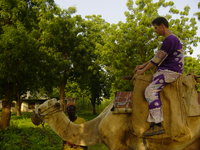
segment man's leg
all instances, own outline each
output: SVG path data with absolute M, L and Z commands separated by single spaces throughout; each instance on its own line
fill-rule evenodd
M 153 79 L 151 84 L 146 88 L 145 93 L 145 97 L 149 104 L 149 115 L 147 121 L 151 123 L 150 128 L 150 129 L 145 132 L 144 135 L 145 136 L 150 136 L 164 133 L 164 130 L 161 124 L 161 123 L 163 120 L 163 114 L 161 104 L 160 96 L 160 92 L 167 83 L 165 82 L 164 75 L 162 74 L 156 74 Z

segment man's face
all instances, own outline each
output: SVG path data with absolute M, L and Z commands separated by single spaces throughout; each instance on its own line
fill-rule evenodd
M 72 105 L 71 105 L 67 107 L 67 112 L 70 117 L 71 115 L 71 117 L 76 115 L 76 107 Z
M 159 35 L 163 36 L 165 31 L 164 29 L 164 25 L 163 24 L 159 25 L 155 25 L 154 23 L 153 27 L 154 25 L 154 31 Z

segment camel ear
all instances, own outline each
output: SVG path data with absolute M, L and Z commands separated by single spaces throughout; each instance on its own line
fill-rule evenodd
M 61 105 L 60 107 L 60 103 L 56 102 L 58 103 L 55 103 L 54 107 L 58 109 L 60 109 Z

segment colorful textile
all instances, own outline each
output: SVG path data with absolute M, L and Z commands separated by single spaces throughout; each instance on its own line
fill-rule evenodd
M 165 59 L 168 55 L 165 51 L 161 50 L 160 49 L 150 61 L 156 66 L 160 66 L 160 65 Z
M 165 51 L 168 55 L 162 63 L 158 68 L 160 70 L 169 70 L 174 71 L 180 73 L 182 73 L 183 69 L 183 64 L 184 64 L 183 60 L 184 56 L 184 51 L 182 50 L 182 46 L 178 38 L 174 35 L 169 35 L 169 36 L 165 38 L 161 47 L 161 50 Z
M 128 92 L 118 92 L 115 94 L 114 107 L 112 111 L 114 112 L 112 113 L 131 113 L 132 111 L 132 91 Z
M 152 122 L 159 123 L 163 121 L 163 114 L 161 105 L 160 95 L 160 91 L 164 88 L 167 83 L 175 82 L 180 75 L 179 73 L 168 70 L 158 70 L 154 76 L 153 77 L 152 81 L 148 87 L 146 88 L 145 93 L 145 97 L 149 105 L 149 115 L 147 120 L 148 122 Z

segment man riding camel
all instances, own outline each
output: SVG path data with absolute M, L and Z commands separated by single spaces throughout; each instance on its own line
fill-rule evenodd
M 152 59 L 145 63 L 141 65 L 136 66 L 135 71 L 135 75 L 140 75 L 147 71 L 155 66 L 157 67 L 157 70 L 153 77 L 152 81 L 145 91 L 145 98 L 147 101 L 149 105 L 149 115 L 147 119 L 148 122 L 150 122 L 150 128 L 142 135 L 145 136 L 151 136 L 165 133 L 165 131 L 162 125 L 163 118 L 162 103 L 161 105 L 160 94 L 161 90 L 168 84 L 177 80 L 178 77 L 182 74 L 183 70 L 184 62 L 183 64 L 184 52 L 182 49 L 182 45 L 178 38 L 168 29 L 169 25 L 168 21 L 163 17 L 158 17 L 152 21 L 152 25 L 154 26 L 154 29 L 157 34 L 162 36 L 165 37 L 161 47 Z

